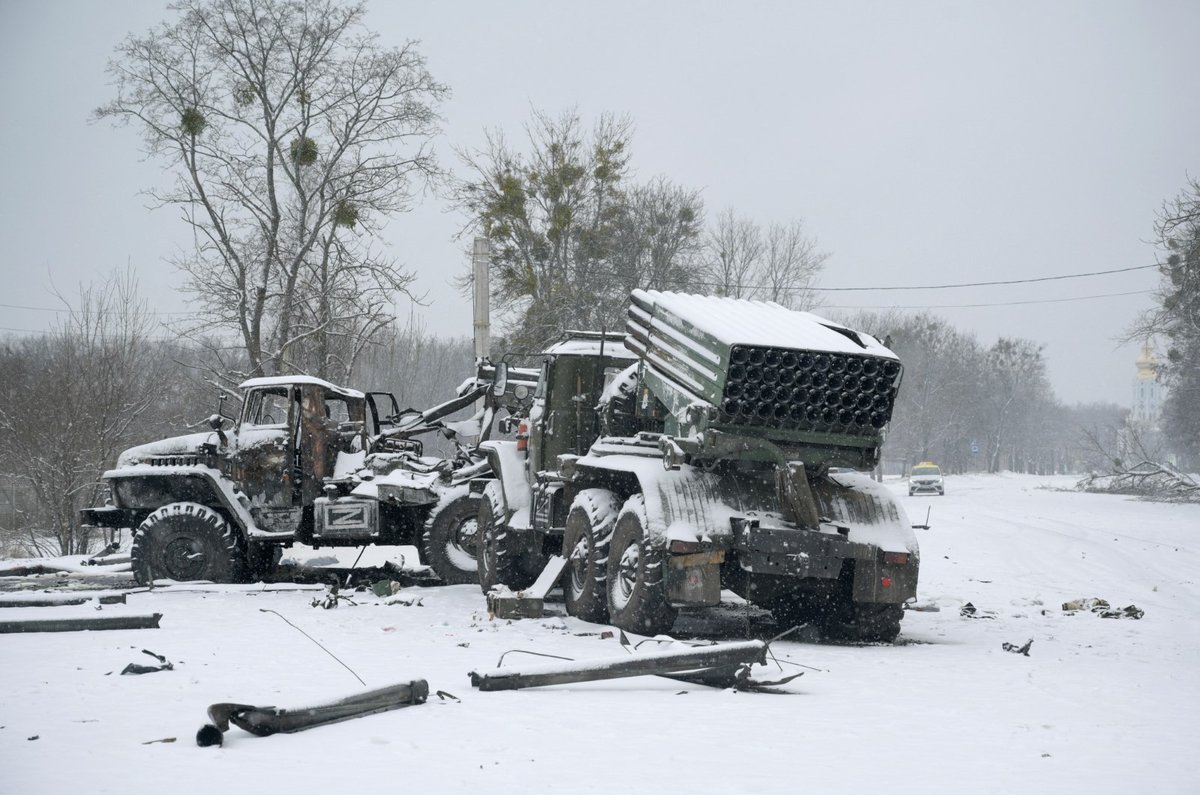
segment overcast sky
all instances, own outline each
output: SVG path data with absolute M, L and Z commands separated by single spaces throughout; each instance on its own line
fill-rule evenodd
M 454 168 L 453 148 L 479 146 L 484 128 L 499 128 L 515 141 L 534 107 L 554 113 L 574 107 L 589 122 L 603 112 L 630 115 L 636 126 L 632 159 L 639 180 L 659 176 L 701 191 L 709 214 L 729 207 L 762 223 L 802 219 L 830 256 L 820 287 L 912 286 L 1033 278 L 1153 265 L 1152 227 L 1156 208 L 1200 171 L 1200 108 L 1195 41 L 1200 31 L 1200 2 L 611 2 L 374 2 L 370 3 L 367 23 L 389 44 L 417 38 L 435 77 L 452 88 L 438 150 Z M 0 0 L 0 222 L 1 328 L 37 332 L 54 323 L 54 312 L 17 307 L 55 307 L 51 285 L 66 293 L 129 263 L 161 312 L 187 311 L 165 258 L 189 242 L 185 228 L 171 210 L 149 210 L 140 191 L 162 179 L 158 165 L 143 161 L 134 132 L 88 121 L 91 110 L 111 97 L 104 66 L 118 40 L 171 17 L 163 0 Z M 1152 269 L 1119 274 L 1003 287 L 825 294 L 828 307 L 928 307 L 989 345 L 999 336 L 1023 336 L 1043 344 L 1055 390 L 1066 403 L 1105 400 L 1129 405 L 1137 348 L 1115 340 L 1148 301 L 1158 277 Z M 449 283 L 466 265 L 466 243 L 452 239 L 462 222 L 434 199 L 391 222 L 385 234 L 393 256 L 417 274 L 430 306 L 411 309 L 428 330 L 444 335 L 470 335 L 470 304 Z

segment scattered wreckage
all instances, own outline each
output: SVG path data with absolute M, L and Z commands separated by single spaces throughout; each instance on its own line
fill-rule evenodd
M 514 441 L 490 440 L 480 444 L 491 473 L 472 480 L 467 488 L 481 497 L 476 543 L 480 585 L 485 594 L 502 585 L 518 592 L 532 584 L 555 552 L 570 562 L 563 586 L 567 611 L 576 617 L 650 635 L 669 631 L 680 607 L 717 606 L 723 587 L 773 612 L 779 623 L 815 623 L 827 637 L 890 642 L 899 632 L 904 603 L 916 596 L 919 552 L 912 526 L 895 497 L 864 473 L 877 465 L 903 371 L 897 356 L 874 338 L 821 318 L 767 302 L 636 290 L 631 296 L 625 338 L 593 332 L 570 332 L 543 354 L 534 399 Z
M 750 676 L 753 665 L 766 665 L 770 643 L 761 640 L 694 646 L 672 643 L 683 647 L 643 653 L 628 649 L 628 641 L 622 638 L 627 653 L 621 657 L 577 661 L 569 660 L 526 667 L 506 667 L 482 674 L 474 671 L 469 674 L 472 686 L 482 692 L 491 692 L 653 675 L 704 686 L 769 692 L 769 688 L 790 682 L 804 673 L 800 672 L 769 682 L 756 681 Z M 326 703 L 298 708 L 284 708 L 237 703 L 218 703 L 210 705 L 207 711 L 210 722 L 197 731 L 196 742 L 201 747 L 221 745 L 231 724 L 257 736 L 296 732 L 346 720 L 425 703 L 429 695 L 429 685 L 423 678 L 366 691 Z M 458 701 L 453 695 L 438 691 L 437 696 Z
M 355 718 L 425 703 L 429 693 L 427 681 L 418 679 L 357 694 L 323 704 L 291 709 L 235 703 L 218 703 L 208 707 L 208 715 L 212 723 L 204 725 L 197 733 L 197 744 L 201 746 L 222 745 L 224 734 L 232 724 L 257 736 L 268 736 L 279 733 L 292 733 Z
M 782 684 L 803 674 L 799 673 L 777 681 L 760 683 L 749 677 L 753 664 L 766 665 L 769 642 L 753 640 L 741 642 L 695 646 L 596 660 L 544 663 L 524 668 L 508 667 L 489 672 L 469 674 L 472 686 L 483 692 L 520 689 L 649 675 L 655 675 L 713 687 L 751 689 Z
M 520 372 L 504 369 L 504 378 L 493 378 L 493 368 L 485 362 L 456 398 L 426 411 L 400 410 L 392 393 L 365 393 L 306 376 L 257 377 L 241 384 L 242 407 L 230 430 L 220 414 L 210 417 L 211 431 L 163 440 L 126 450 L 104 477 L 110 489 L 109 505 L 82 510 L 83 524 L 107 528 L 128 528 L 134 534 L 130 556 L 135 580 L 144 586 L 158 578 L 236 582 L 259 578 L 274 568 L 283 547 L 299 542 L 315 546 L 414 545 L 443 583 L 475 582 L 474 538 L 478 500 L 466 484 L 489 473 L 488 461 L 473 448 L 458 445 L 458 454 L 451 459 L 425 456 L 420 435 L 439 432 L 449 437 L 471 429 L 478 438 L 487 439 L 497 409 L 517 406 L 532 386 L 519 380 Z M 484 405 L 472 420 L 454 424 L 445 418 L 479 401 Z

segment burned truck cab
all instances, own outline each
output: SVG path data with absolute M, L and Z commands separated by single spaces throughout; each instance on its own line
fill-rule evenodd
M 228 475 L 248 498 L 258 526 L 277 532 L 295 531 L 301 524 L 303 506 L 310 505 L 322 494 L 324 480 L 334 474 L 338 454 L 365 450 L 368 406 L 365 393 L 333 385 L 320 379 L 296 376 L 283 378 L 255 378 L 241 384 L 245 396 L 240 417 L 229 440 Z M 378 426 L 378 418 L 372 417 L 373 424 Z

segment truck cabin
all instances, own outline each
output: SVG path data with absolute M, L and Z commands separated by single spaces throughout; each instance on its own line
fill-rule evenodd
M 624 347 L 623 336 L 598 332 L 569 331 L 558 341 L 545 350 L 537 387 L 533 400 L 535 412 L 543 412 L 542 434 L 531 434 L 528 447 L 531 473 L 554 469 L 559 455 L 570 453 L 583 455 L 599 435 L 599 419 L 595 410 L 608 372 L 626 368 L 636 360 L 636 355 Z
M 365 449 L 367 432 L 377 430 L 380 422 L 374 401 L 369 401 L 364 393 L 334 385 L 318 378 L 303 376 L 252 378 L 240 385 L 245 398 L 235 432 L 243 479 L 259 468 L 269 471 L 271 467 L 266 461 L 256 461 L 259 456 L 270 455 L 271 448 L 284 447 L 292 459 L 291 476 L 293 499 L 305 503 L 320 495 L 323 479 L 333 474 L 338 453 Z

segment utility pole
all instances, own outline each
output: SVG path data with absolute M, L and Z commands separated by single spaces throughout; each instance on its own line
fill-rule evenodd
M 473 307 L 475 356 L 477 360 L 490 356 L 490 300 L 489 277 L 490 245 L 486 238 L 476 237 L 473 244 L 472 264 L 473 272 Z

